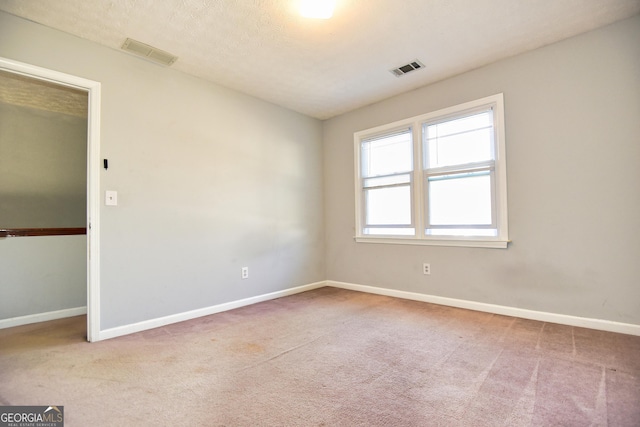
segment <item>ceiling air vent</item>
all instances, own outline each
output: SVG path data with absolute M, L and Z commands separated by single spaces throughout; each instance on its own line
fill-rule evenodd
M 122 49 L 129 52 L 145 58 L 157 63 L 168 66 L 172 65 L 178 58 L 174 55 L 141 42 L 129 38 L 128 37 L 122 46 Z
M 391 73 L 397 77 L 400 77 L 406 74 L 415 70 L 421 69 L 425 67 L 423 63 L 418 60 L 414 60 L 414 61 L 410 63 L 391 70 L 390 71 Z

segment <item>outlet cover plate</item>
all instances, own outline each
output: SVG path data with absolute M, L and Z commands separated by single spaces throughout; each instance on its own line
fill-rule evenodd
M 429 263 L 424 263 L 423 266 L 423 274 L 425 275 L 429 275 L 431 274 L 430 265 Z

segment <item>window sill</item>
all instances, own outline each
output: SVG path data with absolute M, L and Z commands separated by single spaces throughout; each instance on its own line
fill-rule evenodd
M 410 245 L 437 246 L 460 247 L 491 248 L 502 249 L 506 249 L 511 240 L 492 240 L 470 239 L 422 239 L 410 238 L 388 237 L 369 237 L 357 236 L 353 239 L 359 243 L 389 244 Z

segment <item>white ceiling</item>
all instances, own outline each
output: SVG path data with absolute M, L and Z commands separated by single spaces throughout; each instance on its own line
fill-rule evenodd
M 0 10 L 118 49 L 129 37 L 177 55 L 180 59 L 171 67 L 317 118 L 324 119 L 481 66 L 497 60 L 546 45 L 640 13 L 640 0 L 338 0 L 334 17 L 327 21 L 302 18 L 298 14 L 298 0 L 0 0 Z M 427 67 L 399 78 L 393 76 L 388 70 L 420 59 Z

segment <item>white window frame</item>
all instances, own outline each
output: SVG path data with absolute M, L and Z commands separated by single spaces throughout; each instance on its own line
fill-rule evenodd
M 388 174 L 389 175 L 370 177 L 362 177 L 361 181 L 362 189 L 360 193 L 360 206 L 366 207 L 366 190 L 375 189 L 390 188 L 398 186 L 408 186 L 410 193 L 414 193 L 414 177 L 415 159 L 411 170 Z M 416 229 L 415 200 L 412 195 L 410 210 L 411 218 L 409 224 L 391 224 L 379 225 L 367 223 L 366 216 L 366 209 L 362 209 L 360 219 L 363 229 L 368 228 L 405 229 Z M 369 179 L 373 179 L 390 178 L 404 175 L 409 175 L 408 183 L 404 184 L 390 184 L 373 187 L 368 186 L 363 182 Z M 412 146 L 415 146 L 415 143 L 412 128 L 403 127 L 399 128 L 391 128 L 383 133 L 372 135 L 374 137 L 380 138 L 404 133 L 411 134 Z M 363 138 L 360 142 L 364 142 L 372 138 Z M 362 163 L 359 163 L 359 168 L 362 168 Z M 415 156 L 415 152 L 411 155 Z M 362 161 L 362 156 L 359 160 Z
M 354 133 L 356 233 L 355 241 L 367 243 L 400 244 L 475 247 L 494 248 L 506 248 L 509 242 L 508 231 L 506 154 L 505 143 L 504 108 L 503 93 L 480 99 Z M 427 205 L 426 187 L 429 176 L 458 169 L 441 168 L 425 171 L 423 163 L 423 125 L 466 115 L 475 111 L 481 111 L 489 108 L 493 109 L 495 160 L 474 165 L 479 169 L 486 170 L 492 175 L 493 186 L 492 199 L 492 220 L 497 230 L 497 236 L 451 236 L 429 235 L 425 233 Z M 416 231 L 415 235 L 378 235 L 364 234 L 365 224 L 364 188 L 361 170 L 361 141 L 385 135 L 403 128 L 411 128 L 413 135 L 413 158 L 414 166 L 412 174 L 412 223 Z

